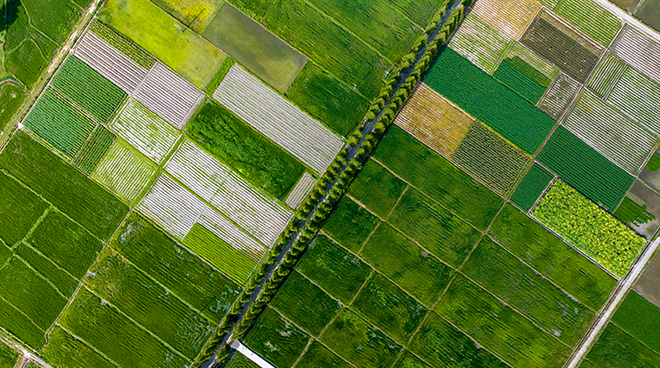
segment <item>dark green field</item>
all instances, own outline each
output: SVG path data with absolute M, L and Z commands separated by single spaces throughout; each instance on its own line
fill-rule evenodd
M 402 368 L 430 368 L 432 367 L 425 363 L 413 354 L 406 350 L 404 353 L 395 364 L 395 367 Z
M 536 105 L 552 81 L 550 79 L 518 57 L 504 59 L 492 77 L 510 88 L 532 103 Z
M 379 223 L 379 219 L 357 204 L 347 197 L 344 197 L 339 203 L 332 215 L 323 228 L 331 237 L 350 250 L 357 253 L 369 236 Z
M 52 364 L 65 368 L 89 367 L 106 368 L 115 368 L 116 366 L 108 361 L 84 343 L 75 338 L 58 326 L 54 328 L 53 332 L 49 335 L 49 342 L 44 349 L 43 356 Z
M 658 355 L 612 323 L 609 323 L 589 352 L 586 357 L 594 367 L 603 368 L 638 367 L 656 367 L 660 366 L 660 356 Z M 582 368 L 589 365 L 583 364 Z
M 646 346 L 653 350 L 660 355 L 660 336 L 658 333 L 658 326 L 660 326 L 660 308 L 650 302 L 633 290 L 628 295 L 612 318 L 612 322 L 623 330 L 636 338 Z
M 0 86 L 0 101 L 2 101 L 2 105 L 0 108 L 0 131 L 4 129 L 23 102 L 25 98 L 26 92 L 25 90 L 11 83 L 6 83 Z
M 13 368 L 17 362 L 20 356 L 19 352 L 4 344 L 0 344 L 0 368 Z
M 529 211 L 536 202 L 550 182 L 554 177 L 554 176 L 538 164 L 535 163 L 528 172 L 512 196 L 511 201 L 525 211 Z
M 17 242 L 24 238 L 33 226 L 36 221 L 44 214 L 49 205 L 23 185 L 5 174 L 0 172 L 0 200 L 0 216 L 3 220 L 3 226 L 0 226 L 0 238 L 7 245 L 12 246 Z
M 635 14 L 635 17 L 639 19 L 644 23 L 648 25 L 657 31 L 660 30 L 660 17 L 658 13 L 660 6 L 660 2 L 657 0 L 645 0 L 639 8 Z M 622 1 L 618 0 L 616 1 Z
M 34 248 L 24 243 L 19 243 L 14 248 L 15 253 L 24 260 L 40 274 L 51 282 L 57 289 L 61 293 L 68 298 L 72 296 L 77 288 L 79 281 L 52 260 L 46 257 Z
M 324 346 L 317 341 L 313 341 L 301 358 L 296 367 L 303 368 L 315 368 L 319 367 L 336 368 L 350 368 L 351 366 Z
M 366 206 L 372 211 L 382 218 L 386 219 L 391 211 L 394 207 L 407 185 L 406 183 L 396 177 L 375 161 L 370 160 L 365 164 L 363 169 L 351 185 L 348 191 L 348 194 Z

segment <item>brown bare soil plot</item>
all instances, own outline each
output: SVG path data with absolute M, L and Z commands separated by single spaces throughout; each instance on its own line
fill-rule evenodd
M 535 0 L 481 0 L 476 2 L 475 6 L 473 11 L 488 23 L 504 32 L 514 39 L 519 40 L 527 27 L 531 23 L 537 12 L 541 9 L 542 5 Z
M 634 289 L 644 296 L 648 300 L 660 308 L 660 253 L 657 253 L 643 272 L 639 279 L 635 284 Z

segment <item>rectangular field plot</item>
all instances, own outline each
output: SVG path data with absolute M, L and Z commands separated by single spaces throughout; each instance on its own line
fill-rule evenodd
M 201 102 L 204 94 L 200 91 L 166 67 L 159 63 L 156 63 L 149 73 L 147 77 L 136 91 L 133 97 L 149 109 L 157 114 L 178 129 L 182 129 L 190 116 Z
M 605 47 L 609 46 L 622 26 L 622 21 L 613 14 L 592 0 L 562 0 L 554 11 Z
M 551 84 L 552 80 L 534 68 L 522 59 L 518 57 L 506 57 L 493 75 L 495 79 L 504 84 L 535 105 L 544 94 L 546 90 Z
M 222 104 L 246 122 L 319 173 L 323 173 L 343 146 L 341 139 L 319 123 L 312 119 L 239 66 L 234 65 L 212 97 Z
M 479 122 L 475 122 L 470 129 L 456 151 L 452 155 L 452 161 L 466 172 L 474 176 L 493 191 L 501 195 L 505 195 L 509 192 L 531 158 L 526 155 Z
M 490 25 L 482 19 L 474 12 L 467 16 L 449 44 L 451 48 L 487 73 L 492 75 L 497 68 L 505 52 L 512 40 L 504 33 Z
M 37 221 L 49 207 L 49 204 L 44 201 L 36 194 L 31 191 L 20 183 L 4 173 L 0 172 L 0 200 L 0 216 L 3 220 L 3 224 L 0 227 L 0 239 L 6 244 L 11 247 L 25 237 Z
M 597 66 L 590 78 L 587 85 L 589 89 L 601 98 L 609 94 L 611 89 L 619 79 L 621 75 L 627 67 L 625 63 L 620 59 L 612 54 L 606 53 L 601 62 Z
M 74 166 L 84 173 L 89 175 L 105 155 L 115 141 L 116 136 L 108 130 L 103 125 L 97 125 L 91 136 L 87 139 L 71 163 Z
M 74 55 L 84 62 L 101 75 L 106 78 L 127 93 L 130 95 L 147 76 L 147 71 L 135 63 L 129 58 L 111 46 L 102 39 L 93 33 L 87 32 L 77 46 Z M 96 24 L 103 24 L 97 21 Z
M 296 185 L 286 199 L 285 202 L 290 208 L 296 209 L 304 201 L 307 196 L 311 191 L 316 183 L 316 179 L 309 174 L 305 172 Z
M 151 111 L 135 99 L 129 98 L 117 116 L 108 126 L 111 129 L 146 156 L 157 164 L 160 164 L 163 159 L 169 152 L 178 139 L 181 133 L 156 114 Z
M 634 182 L 635 178 L 611 162 L 566 129 L 560 126 L 551 137 L 537 157 L 538 161 L 562 179 L 582 193 L 587 197 L 610 211 L 614 210 Z
M 348 190 L 348 194 L 364 205 L 380 217 L 386 219 L 408 184 L 395 176 L 381 165 L 370 159 L 364 166 L 360 173 Z
M 660 226 L 660 196 L 640 180 L 636 180 L 631 189 L 617 209 L 614 215 L 636 232 L 648 240 L 652 240 L 655 233 Z
M 13 368 L 16 364 L 22 355 L 19 351 L 15 350 L 8 345 L 2 344 L 0 346 L 0 367 L 7 368 Z
M 343 246 L 352 251 L 357 253 L 373 231 L 379 225 L 380 220 L 363 207 L 356 203 L 347 196 L 344 196 L 341 200 L 332 214 L 323 227 L 323 231 L 329 235 Z
M 526 212 L 530 210 L 544 191 L 548 185 L 555 177 L 545 169 L 536 163 L 535 162 L 520 184 L 511 198 L 512 202 L 521 208 Z
M 296 77 L 307 61 L 306 57 L 267 30 L 261 25 L 244 14 L 229 3 L 225 3 L 208 27 L 204 31 L 203 36 L 220 49 L 227 53 L 270 85 L 281 92 L 285 92 Z
M 603 368 L 632 367 L 653 367 L 660 366 L 660 356 L 656 353 L 644 345 L 632 336 L 622 330 L 613 323 L 609 323 L 589 352 L 586 357 L 593 367 Z M 588 367 L 584 363 L 581 367 Z
M 54 285 L 59 292 L 69 299 L 74 293 L 78 285 L 79 281 L 53 261 L 49 259 L 32 247 L 23 243 L 19 243 L 14 248 L 14 252 L 25 261 L 40 274 Z
M 260 244 L 224 217 L 209 208 L 203 214 L 198 223 L 203 226 L 218 237 L 252 260 L 259 261 L 264 255 L 267 249 Z
M 126 36 L 97 19 L 96 19 L 90 24 L 89 31 L 91 32 L 114 49 L 118 51 L 134 63 L 146 71 L 150 70 L 156 61 L 153 57 L 132 41 Z
M 660 107 L 660 86 L 643 75 L 633 68 L 627 68 L 617 83 L 612 90 L 607 100 L 611 104 L 634 120 L 639 122 L 656 135 L 660 135 L 660 117 L 657 112 Z
M 556 120 L 560 119 L 568 108 L 582 85 L 566 74 L 560 73 L 556 78 L 542 99 L 538 102 L 538 108 Z
M 458 275 L 435 309 L 443 317 L 476 340 L 478 344 L 488 349 L 499 356 L 513 366 L 561 367 L 570 354 L 571 350 L 554 337 L 544 332 L 527 319 L 463 276 Z
M 473 118 L 452 104 L 422 82 L 416 89 L 396 118 L 394 123 L 434 150 L 446 157 L 450 157 L 457 148 L 473 122 Z
M 660 355 L 660 335 L 657 334 L 657 326 L 660 325 L 660 308 L 651 303 L 642 296 L 633 290 L 628 295 L 618 309 L 612 318 L 612 322 L 631 335 L 635 337 L 646 346 L 653 350 Z
M 303 368 L 329 367 L 338 368 L 348 368 L 352 367 L 341 358 L 335 354 L 323 345 L 316 341 L 312 341 L 311 345 L 307 349 L 300 359 L 296 367 Z
M 569 130 L 597 151 L 610 160 L 634 175 L 639 172 L 649 155 L 654 151 L 658 138 L 644 128 L 613 109 L 588 91 L 584 91 L 578 99 L 571 112 L 562 124 Z
M 646 241 L 602 209 L 573 189 L 561 181 L 556 181 L 553 186 L 536 208 L 533 214 L 540 221 L 600 264 L 619 278 L 624 276 L 645 245 Z
M 67 99 L 58 92 L 48 87 L 44 93 L 34 106 L 24 121 L 26 127 L 47 141 L 64 154 L 71 157 L 75 156 L 96 126 L 95 122 L 78 109 L 72 106 Z
M 498 29 L 504 32 L 510 37 L 516 40 L 520 39 L 529 24 L 540 9 L 542 5 L 535 0 L 526 0 L 518 2 L 511 0 L 488 0 L 481 2 L 476 2 L 473 12 L 478 15 L 484 20 Z
M 87 344 L 72 336 L 57 325 L 49 335 L 49 341 L 43 351 L 43 355 L 50 364 L 65 368 L 86 367 L 109 368 L 117 368 L 117 366 L 109 361 L 91 348 Z
M 0 326 L 25 344 L 33 349 L 40 349 L 45 343 L 45 331 L 39 327 L 24 313 L 11 304 L 4 300 L 0 299 Z
M 129 204 L 133 204 L 140 199 L 140 195 L 143 193 L 157 169 L 148 161 L 135 152 L 128 144 L 121 140 L 116 140 L 91 174 L 90 177 L 95 180 Z
M 648 36 L 633 27 L 626 25 L 621 35 L 612 49 L 613 53 L 624 61 L 650 78 L 657 83 L 660 83 L 660 44 Z
M 443 9 L 442 6 L 448 3 L 444 0 L 430 0 L 426 1 L 412 0 L 383 0 L 388 4 L 402 13 L 407 15 L 414 23 L 423 28 L 432 18 L 432 17 L 438 13 L 439 9 Z
M 519 42 L 513 42 L 511 46 L 507 52 L 505 57 L 510 59 L 519 58 L 536 70 L 548 78 L 554 79 L 559 72 L 559 69 L 553 65 Z

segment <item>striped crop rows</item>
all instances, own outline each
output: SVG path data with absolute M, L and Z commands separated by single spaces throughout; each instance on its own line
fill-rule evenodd
M 309 193 L 317 181 L 308 173 L 304 173 L 303 175 L 289 195 L 285 201 L 288 206 L 294 209 L 298 207 Z
M 72 164 L 77 167 L 88 176 L 101 160 L 112 145 L 116 137 L 109 131 L 101 125 L 98 125 L 90 137 L 82 147 L 73 161 Z
M 133 98 L 129 98 L 117 117 L 112 121 L 109 127 L 111 129 L 150 159 L 159 164 L 168 153 L 176 142 L 180 135 L 180 132 L 154 113 L 149 110 Z
M 591 37 L 602 45 L 607 47 L 616 36 L 622 25 L 621 20 L 592 0 L 562 0 L 555 10 L 556 13 L 570 22 L 583 32 Z
M 491 26 L 474 13 L 470 13 L 465 19 L 462 25 L 454 35 L 448 46 L 454 50 L 483 70 L 489 74 L 493 74 L 497 68 L 503 55 L 511 40 L 506 34 Z
M 660 83 L 660 45 L 648 36 L 644 34 L 640 31 L 630 26 L 626 25 L 612 52 L 628 64 L 645 74 L 657 83 Z
M 639 122 L 657 135 L 660 135 L 660 94 L 660 86 L 649 79 L 634 69 L 628 68 L 623 74 L 608 98 L 608 102 L 636 121 Z
M 619 58 L 609 53 L 606 53 L 602 61 L 598 65 L 589 80 L 588 85 L 589 88 L 600 97 L 604 97 L 611 88 L 617 81 L 617 80 L 626 67 L 626 64 L 622 62 Z
M 127 37 L 96 19 L 90 24 L 90 31 L 94 33 L 98 38 L 102 39 L 114 48 L 133 61 L 145 70 L 149 70 L 155 64 L 155 59 Z
M 483 19 L 516 40 L 520 39 L 527 27 L 541 7 L 541 4 L 535 0 L 524 0 L 520 1 L 510 0 L 482 0 L 476 2 L 473 11 Z
M 513 58 L 518 57 L 538 71 L 550 79 L 554 79 L 559 72 L 559 70 L 554 66 L 546 61 L 535 53 L 519 42 L 514 42 L 506 53 L 506 58 Z
M 237 65 L 234 65 L 213 95 L 212 97 L 249 124 L 319 173 L 323 173 L 343 146 L 341 139 L 319 123 L 311 118 L 281 96 Z
M 225 242 L 251 259 L 258 262 L 266 252 L 266 248 L 247 235 L 235 225 L 216 212 L 208 208 L 199 221 L 199 224 L 203 226 Z
M 203 93 L 160 63 L 156 63 L 146 78 L 136 91 L 134 97 L 152 111 L 153 111 L 175 127 L 179 129 L 184 127 L 188 118 L 199 104 L 203 97 Z
M 571 113 L 563 124 L 569 130 L 580 137 L 588 144 L 610 160 L 616 163 L 629 172 L 635 174 L 640 170 L 647 157 L 653 152 L 657 140 L 655 136 L 639 125 L 610 107 L 587 90 L 580 97 Z
M 556 79 L 539 103 L 538 105 L 540 110 L 541 110 L 555 119 L 559 119 L 567 108 L 575 96 L 580 86 L 579 83 L 564 73 L 561 73 Z

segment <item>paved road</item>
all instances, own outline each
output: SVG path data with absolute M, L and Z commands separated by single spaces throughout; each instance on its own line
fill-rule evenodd
M 632 268 L 625 277 L 621 279 L 614 292 L 608 301 L 610 303 L 600 315 L 595 325 L 593 325 L 587 336 L 582 340 L 578 350 L 574 350 L 573 354 L 565 366 L 565 368 L 577 368 L 595 340 L 603 328 L 605 328 L 615 310 L 626 294 L 634 284 L 648 262 L 660 244 L 660 237 L 646 247 L 642 255 L 638 259 Z

